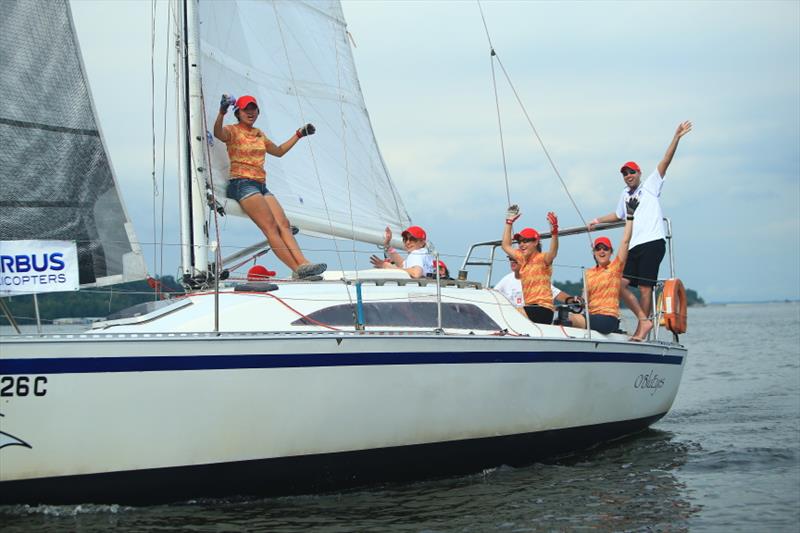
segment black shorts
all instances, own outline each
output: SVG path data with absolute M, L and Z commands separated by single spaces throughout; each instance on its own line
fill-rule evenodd
M 659 266 L 665 254 L 666 248 L 664 239 L 660 239 L 638 245 L 629 250 L 623 274 L 623 277 L 629 280 L 631 286 L 635 287 L 640 285 L 653 287 L 658 279 Z
M 524 309 L 529 319 L 533 322 L 543 324 L 552 324 L 553 321 L 554 311 L 550 309 L 537 305 L 525 305 Z
M 620 321 L 617 317 L 606 315 L 590 314 L 590 323 L 591 329 L 599 332 L 605 334 L 616 332 L 619 328 Z

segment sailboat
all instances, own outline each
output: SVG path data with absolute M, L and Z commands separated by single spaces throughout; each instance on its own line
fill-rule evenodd
M 226 157 L 207 132 L 219 93 L 248 90 L 270 105 L 263 129 L 285 131 L 311 120 L 332 134 L 310 139 L 310 156 L 271 162 L 269 180 L 294 225 L 304 232 L 370 243 L 382 242 L 384 225 L 399 230 L 411 222 L 378 149 L 357 79 L 341 6 L 337 1 L 216 2 L 179 0 L 172 6 L 179 28 L 179 74 L 182 274 L 187 296 L 155 302 L 107 318 L 81 334 L 3 336 L 0 342 L 0 504 L 97 502 L 146 503 L 238 495 L 312 492 L 381 481 L 473 472 L 500 464 L 518 465 L 580 449 L 642 430 L 667 414 L 676 396 L 688 353 L 675 334 L 643 343 L 629 343 L 625 335 L 530 323 L 500 294 L 473 280 L 410 279 L 404 272 L 381 270 L 332 271 L 321 282 L 278 280 L 262 285 L 222 278 L 225 271 L 266 251 L 265 243 L 225 259 L 208 235 L 214 216 L 237 216 L 237 205 L 223 198 Z M 0 138 L 17 142 L 18 151 L 2 151 L 2 240 L 45 238 L 78 241 L 82 285 L 99 285 L 143 276 L 142 254 L 118 194 L 88 89 L 67 2 L 15 2 L 5 5 L 0 27 L 0 54 L 21 76 L 35 71 L 40 91 L 52 91 L 59 112 L 31 118 L 13 76 L 2 74 L 0 108 Z M 67 146 L 41 155 L 50 185 L 104 174 L 102 193 L 88 200 L 71 191 L 45 202 L 54 187 L 30 184 L 46 176 L 32 171 L 10 199 L 6 186 L 15 180 L 6 169 L 25 170 L 11 159 L 30 157 L 23 146 Z M 84 233 L 55 232 L 70 225 L 45 212 L 36 223 L 12 224 L 22 213 L 69 207 Z M 92 160 L 92 171 L 74 166 Z M 119 215 L 113 223 L 102 213 Z

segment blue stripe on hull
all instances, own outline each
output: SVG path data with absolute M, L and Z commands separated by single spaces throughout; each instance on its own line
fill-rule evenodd
M 521 363 L 634 363 L 680 365 L 683 360 L 682 356 L 643 354 L 569 352 L 485 352 L 425 353 L 413 352 L 409 353 L 351 353 L 278 355 L 274 354 L 207 355 L 167 356 L 163 355 L 108 357 L 76 357 L 21 359 L 0 359 L 0 374 L 5 375 L 169 371 L 271 368 L 291 368 L 314 367 L 450 364 Z
M 226 497 L 240 495 L 284 495 L 320 492 L 367 485 L 378 482 L 419 480 L 436 476 L 467 474 L 503 464 L 517 466 L 587 448 L 594 444 L 643 430 L 666 413 L 648 417 L 595 425 L 506 436 L 336 453 L 213 464 L 0 482 L 0 504 L 66 504 L 89 503 L 151 504 L 172 502 L 205 497 Z

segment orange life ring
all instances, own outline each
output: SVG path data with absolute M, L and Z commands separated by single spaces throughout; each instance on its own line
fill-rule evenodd
M 664 323 L 669 330 L 677 334 L 685 333 L 687 329 L 687 301 L 685 289 L 680 279 L 676 278 L 665 280 L 661 301 L 661 307 Z

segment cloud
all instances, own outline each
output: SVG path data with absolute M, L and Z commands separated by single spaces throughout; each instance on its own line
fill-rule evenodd
M 585 218 L 612 211 L 622 185 L 618 171 L 620 163 L 633 158 L 649 170 L 661 159 L 677 123 L 692 119 L 696 129 L 685 137 L 669 170 L 662 205 L 676 228 L 675 248 L 679 275 L 708 300 L 800 298 L 798 242 L 800 225 L 800 6 L 797 2 L 483 2 L 484 11 L 494 45 L 560 173 Z M 344 11 L 357 46 L 353 51 L 376 135 L 392 175 L 414 220 L 424 225 L 442 252 L 461 256 L 470 242 L 500 237 L 502 215 L 507 203 L 487 40 L 476 4 L 472 2 L 344 2 Z M 150 2 L 73 2 L 72 7 L 95 100 L 113 162 L 140 235 L 152 235 L 149 188 L 151 163 L 150 86 Z M 543 213 L 553 208 L 566 226 L 580 224 L 579 218 L 532 133 L 500 69 L 496 71 L 512 201 L 522 204 L 525 224 L 543 227 Z M 585 240 L 564 241 L 557 262 L 568 266 L 555 277 L 575 279 L 576 266 L 590 262 Z M 232 246 L 252 242 L 255 232 L 248 221 L 223 220 L 223 243 Z M 166 3 L 159 3 L 159 26 L 162 30 Z M 163 32 L 159 30 L 156 51 L 165 50 Z M 163 80 L 158 79 L 156 93 L 163 94 Z

